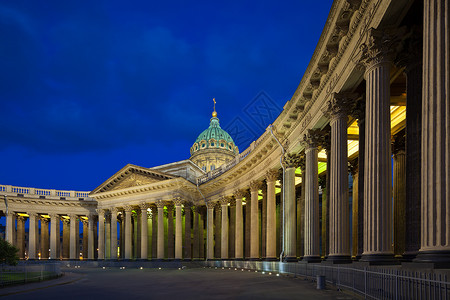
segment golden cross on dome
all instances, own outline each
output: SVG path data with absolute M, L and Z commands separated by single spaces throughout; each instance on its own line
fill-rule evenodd
M 215 98 L 213 98 L 214 106 L 214 110 L 212 114 L 213 117 L 217 117 L 217 113 L 215 109 L 216 102 Z

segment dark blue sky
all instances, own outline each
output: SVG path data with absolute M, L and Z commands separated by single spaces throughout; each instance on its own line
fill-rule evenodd
M 325 23 L 332 1 L 114 1 L 8 0 L 0 2 L 0 184 L 60 189 L 92 190 L 128 163 L 149 167 L 190 158 L 189 148 L 200 133 L 208 127 L 212 109 L 212 98 L 216 97 L 218 114 L 222 127 L 243 135 L 234 139 L 242 152 L 254 136 L 259 136 L 293 94 L 310 60 Z M 262 104 L 269 108 L 265 113 L 260 109 Z

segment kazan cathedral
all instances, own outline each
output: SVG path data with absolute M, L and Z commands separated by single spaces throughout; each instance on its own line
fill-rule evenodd
M 332 266 L 346 264 L 353 267 L 394 265 L 398 269 L 414 268 L 432 270 L 450 268 L 450 185 L 450 100 L 449 3 L 444 0 L 335 0 L 311 60 L 296 90 L 279 115 L 260 137 L 240 153 L 231 136 L 221 128 L 215 109 L 208 128 L 200 134 L 191 147 L 189 159 L 151 168 L 128 164 L 92 191 L 69 191 L 0 185 L 0 191 L 6 200 L 0 206 L 6 219 L 5 239 L 16 245 L 22 259 L 109 260 L 206 260 L 220 266 L 251 262 L 303 266 Z

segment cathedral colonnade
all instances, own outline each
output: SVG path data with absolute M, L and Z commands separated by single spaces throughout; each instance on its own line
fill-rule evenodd
M 19 247 L 21 257 L 48 259 L 78 259 L 173 260 L 190 259 L 281 260 L 292 262 L 340 264 L 355 261 L 366 264 L 398 264 L 407 260 L 439 267 L 450 265 L 449 168 L 449 55 L 449 4 L 443 0 L 411 1 L 355 0 L 335 2 L 308 68 L 292 98 L 285 105 L 282 112 L 258 139 L 240 154 L 231 136 L 221 128 L 215 106 L 209 126 L 192 145 L 190 159 L 152 168 L 127 165 L 94 190 L 79 197 L 69 190 L 65 196 L 54 191 L 37 192 L 38 189 L 0 186 L 0 192 L 5 193 L 9 206 L 0 206 L 6 217 L 5 238 Z M 52 204 L 59 209 L 45 210 L 45 204 Z M 63 208 L 70 203 L 76 210 Z

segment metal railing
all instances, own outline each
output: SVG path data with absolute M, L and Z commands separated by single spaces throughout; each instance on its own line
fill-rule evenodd
M 49 279 L 56 278 L 62 275 L 59 263 L 53 264 L 48 263 L 46 264 L 24 265 L 14 266 L 0 265 L 0 287 L 17 284 L 21 284 L 40 281 Z
M 362 268 L 317 264 L 268 262 L 264 261 L 206 261 L 205 265 L 211 267 L 229 267 L 233 268 L 257 270 L 269 272 L 277 272 L 283 274 L 291 274 L 295 276 L 303 276 L 312 280 L 316 280 L 317 276 L 325 276 L 326 281 L 340 288 L 352 291 L 363 296 L 368 299 L 423 300 L 450 300 L 450 283 L 446 275 L 434 273 L 403 270 L 396 268 L 366 267 Z

